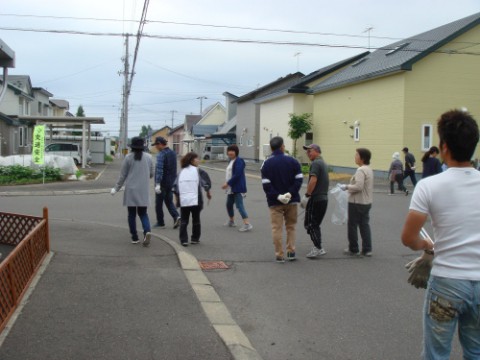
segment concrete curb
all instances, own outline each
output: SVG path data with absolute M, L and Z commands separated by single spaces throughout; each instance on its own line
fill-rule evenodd
M 261 360 L 262 358 L 254 348 L 245 334 L 232 317 L 229 311 L 218 295 L 210 282 L 201 269 L 197 260 L 193 255 L 186 251 L 177 243 L 162 235 L 152 234 L 169 244 L 176 252 L 181 266 L 201 305 L 207 317 L 217 333 L 225 344 L 235 360 Z

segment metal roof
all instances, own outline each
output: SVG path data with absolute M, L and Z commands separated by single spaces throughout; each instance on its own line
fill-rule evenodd
M 459 36 L 480 24 L 480 13 L 475 14 L 403 40 L 391 44 L 375 51 L 368 55 L 309 90 L 307 92 L 311 94 L 322 92 L 374 78 L 401 71 L 407 71 L 412 70 L 413 64 L 450 42 Z M 462 53 L 462 50 L 458 50 L 452 49 L 450 53 Z M 468 44 L 463 44 L 460 49 Z
M 0 39 L 0 67 L 6 67 L 11 68 L 15 67 L 15 52 L 4 42 Z

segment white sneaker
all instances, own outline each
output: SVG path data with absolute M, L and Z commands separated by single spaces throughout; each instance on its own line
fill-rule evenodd
M 308 258 L 315 258 L 319 256 L 321 256 L 326 254 L 326 252 L 323 248 L 319 249 L 314 246 L 306 256 Z
M 235 227 L 236 225 L 234 221 L 230 220 L 228 221 L 224 224 L 224 226 L 231 227 Z
M 245 224 L 241 227 L 238 230 L 238 231 L 243 232 L 249 231 L 253 229 L 253 225 L 249 223 L 250 224 Z
M 148 231 L 144 236 L 143 242 L 142 245 L 146 247 L 148 247 L 150 243 L 151 235 L 150 231 L 149 233 Z

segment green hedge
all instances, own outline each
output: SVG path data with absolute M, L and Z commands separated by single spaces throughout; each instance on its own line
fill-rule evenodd
M 28 167 L 24 167 L 20 165 L 14 165 L 12 166 L 0 166 L 0 184 L 5 185 L 24 184 L 35 183 L 39 183 L 43 182 L 43 169 L 35 169 Z M 58 181 L 62 179 L 60 169 L 51 167 L 45 167 L 45 182 Z

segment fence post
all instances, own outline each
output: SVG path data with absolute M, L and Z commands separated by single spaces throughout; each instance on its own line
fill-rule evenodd
M 47 251 L 47 253 L 50 253 L 50 247 L 49 236 L 49 232 L 48 213 L 48 209 L 49 208 L 45 207 L 43 209 L 43 217 L 45 221 L 46 219 L 46 230 L 45 232 L 46 236 L 45 243 Z

